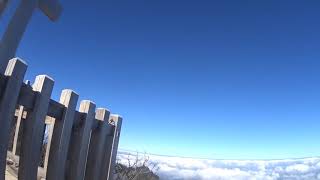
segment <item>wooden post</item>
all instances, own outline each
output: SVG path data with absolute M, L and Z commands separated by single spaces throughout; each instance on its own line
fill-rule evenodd
M 52 139 L 54 127 L 55 125 L 56 119 L 47 116 L 46 119 L 47 117 L 46 122 L 49 118 L 50 122 L 51 123 L 46 123 L 47 127 L 47 132 L 48 138 L 46 146 L 46 149 L 44 161 L 44 172 L 47 172 L 47 169 L 49 161 L 49 156 L 52 143 Z
M 96 113 L 96 117 L 98 125 L 92 132 L 91 137 L 89 151 L 88 155 L 86 171 L 85 180 L 99 180 L 99 172 L 104 170 L 102 168 L 102 164 L 104 153 L 104 144 L 108 135 L 110 135 L 111 130 L 112 126 L 109 123 L 109 117 L 110 113 L 108 110 L 104 109 L 97 109 Z
M 54 81 L 50 77 L 43 75 L 37 76 L 35 82 L 33 86 L 34 91 L 38 92 L 35 99 L 34 106 L 31 112 L 29 112 L 23 128 L 23 134 L 21 154 L 20 156 L 19 165 L 18 180 L 35 180 L 37 177 L 37 173 L 40 156 L 44 130 L 45 126 L 45 120 L 49 104 L 50 97 L 53 89 Z
M 112 153 L 113 137 L 115 130 L 115 126 L 113 125 L 111 125 L 111 129 L 110 133 L 106 138 L 104 144 L 104 150 L 103 161 L 100 169 L 99 176 L 99 180 L 107 180 L 108 176 L 109 167 L 110 165 L 110 161 Z
M 118 144 L 120 136 L 121 127 L 122 123 L 122 119 L 120 116 L 116 115 L 111 115 L 109 121 L 109 123 L 113 125 L 113 127 L 111 133 L 107 138 L 105 142 L 105 147 L 102 167 L 100 173 L 100 180 L 113 180 L 114 173 L 114 169 L 116 162 L 116 158 L 118 146 Z
M 15 155 L 16 155 L 17 151 L 17 147 L 18 143 L 19 134 L 21 123 L 23 117 L 23 113 L 24 109 L 23 106 L 20 106 L 19 109 L 17 119 L 15 131 L 14 137 L 13 144 L 12 154 Z
M 2 91 L 2 98 L 0 101 L 0 116 L 1 114 L 0 123 L 1 127 L 0 136 L 0 180 L 5 180 L 4 173 L 5 175 L 6 161 L 7 152 L 10 130 L 10 125 L 15 113 L 16 104 L 18 99 L 19 93 L 27 67 L 26 63 L 21 60 L 17 59 L 12 59 L 9 63 L 6 70 L 5 75 L 10 77 L 7 82 L 5 87 Z
M 71 142 L 68 155 L 70 161 L 69 165 L 69 169 L 66 175 L 67 175 L 66 179 L 68 179 L 83 180 L 85 176 L 85 172 L 88 150 L 90 140 L 92 124 L 95 118 L 95 104 L 89 101 L 82 101 L 80 105 L 80 110 L 79 108 L 80 113 L 85 113 L 85 117 L 81 122 L 79 127 L 74 127 L 71 138 Z
M 64 114 L 62 119 L 56 121 L 52 137 L 52 142 L 51 140 L 52 145 L 50 149 L 49 158 L 49 163 L 48 163 L 46 179 L 49 180 L 63 180 L 65 175 L 66 164 L 70 140 L 74 118 L 76 108 L 78 99 L 78 94 L 71 90 L 63 90 L 60 99 L 60 103 L 64 105 L 65 109 Z
M 111 122 L 113 122 L 115 126 L 115 129 L 113 137 L 112 151 L 111 154 L 110 162 L 108 174 L 108 180 L 112 180 L 114 179 L 115 171 L 116 160 L 118 148 L 118 144 L 119 144 L 121 130 L 122 122 L 122 117 L 121 117 L 118 115 L 111 115 Z

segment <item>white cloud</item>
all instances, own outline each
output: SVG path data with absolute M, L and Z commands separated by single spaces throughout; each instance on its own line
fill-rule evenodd
M 150 155 L 150 161 L 158 164 L 159 170 L 157 173 L 162 180 L 320 180 L 320 158 L 293 159 L 281 160 L 270 160 L 266 161 L 260 160 L 209 160 L 185 158 L 173 157 L 167 157 Z M 119 153 L 119 160 L 126 164 L 127 153 Z M 134 156 L 130 157 L 134 159 Z
M 309 166 L 304 164 L 296 164 L 286 167 L 286 172 L 291 173 L 305 173 L 309 171 Z

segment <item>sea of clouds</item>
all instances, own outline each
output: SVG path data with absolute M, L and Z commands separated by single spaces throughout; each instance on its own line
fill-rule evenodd
M 156 163 L 159 169 L 156 173 L 160 178 L 162 180 L 316 180 L 320 179 L 320 158 L 291 159 L 279 160 L 211 160 L 187 158 L 175 157 L 168 157 L 153 155 L 147 155 L 150 159 L 150 163 L 152 164 Z M 121 163 L 127 163 L 128 157 L 135 160 L 135 155 L 131 155 L 127 152 L 119 152 L 118 158 Z

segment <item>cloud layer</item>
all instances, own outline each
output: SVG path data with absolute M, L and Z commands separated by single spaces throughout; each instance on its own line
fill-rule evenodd
M 162 180 L 316 180 L 320 179 L 320 158 L 293 159 L 281 160 L 270 160 L 266 161 L 262 160 L 211 160 L 197 159 L 174 157 L 168 157 L 149 155 L 150 162 L 158 164 L 159 170 L 157 173 Z M 123 163 L 127 163 L 128 153 L 122 152 L 119 155 L 119 160 Z M 134 159 L 135 158 L 132 154 L 130 158 Z

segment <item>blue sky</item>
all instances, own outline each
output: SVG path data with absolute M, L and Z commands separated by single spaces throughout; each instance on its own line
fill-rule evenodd
M 115 113 L 121 114 L 124 118 L 120 147 L 124 149 L 136 150 L 159 154 L 227 159 L 271 159 L 318 156 L 320 151 L 319 137 L 320 115 L 320 32 L 320 22 L 319 1 L 280 1 L 228 0 L 224 1 L 186 0 L 145 0 L 99 1 L 91 2 L 80 0 L 76 1 L 62 1 L 64 12 L 58 23 L 51 23 L 40 11 L 36 11 L 18 51 L 18 56 L 29 63 L 27 79 L 33 80 L 37 74 L 48 74 L 56 80 L 53 98 L 58 99 L 61 89 L 71 88 L 80 94 L 80 98 L 93 100 L 100 107 L 106 107 Z

